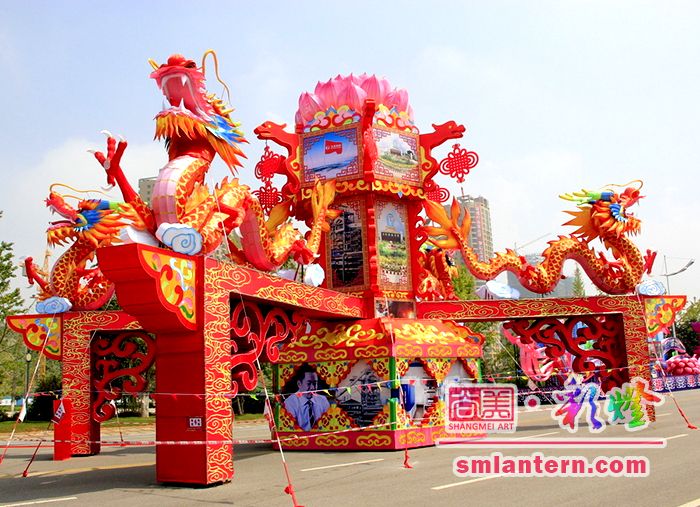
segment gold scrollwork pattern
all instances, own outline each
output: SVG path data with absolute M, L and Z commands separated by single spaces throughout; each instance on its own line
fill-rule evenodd
M 296 306 L 310 307 L 315 308 L 325 308 L 330 311 L 339 313 L 351 317 L 361 317 L 363 312 L 362 307 L 347 306 L 345 303 L 348 297 L 344 294 L 331 292 L 314 288 L 300 284 L 287 283 L 283 286 L 267 286 L 259 288 L 255 291 L 254 296 L 271 301 L 284 303 Z
M 278 371 L 279 385 L 283 386 L 294 376 L 296 371 L 300 365 L 298 364 L 288 364 L 277 364 Z
M 291 438 L 285 438 L 282 442 L 282 448 L 286 447 L 290 448 L 295 447 L 295 448 L 308 447 L 310 442 L 310 439 L 306 437 L 297 437 L 295 436 Z
M 229 292 L 240 292 L 240 290 L 252 283 L 252 278 L 251 271 L 242 267 L 227 263 L 218 263 L 214 269 L 207 269 L 206 272 L 212 276 L 220 280 L 219 282 L 222 287 Z
M 384 338 L 384 334 L 371 328 L 365 328 L 360 324 L 354 324 L 350 325 L 342 324 L 338 324 L 333 328 L 321 327 L 312 333 L 302 336 L 289 345 L 288 349 L 309 348 L 317 350 L 330 346 L 356 347 L 360 344 L 365 345 L 371 342 L 380 341 Z
M 390 406 L 388 403 L 383 406 L 381 411 L 377 413 L 377 415 L 373 418 L 372 422 L 372 426 L 388 425 L 383 428 L 389 429 L 388 423 L 389 423 L 391 418 L 390 411 Z
M 228 444 L 213 444 L 217 447 L 212 449 L 212 444 L 208 445 L 207 484 L 213 484 L 230 480 L 233 474 L 232 446 Z
M 377 346 L 371 345 L 369 346 L 356 348 L 354 352 L 356 357 L 361 358 L 374 358 L 378 357 L 387 356 L 390 354 L 389 348 L 385 346 Z
M 397 424 L 399 429 L 403 429 L 408 428 L 414 426 L 412 419 L 402 406 L 398 405 L 396 409 L 397 419 Z
M 344 410 L 337 405 L 331 405 L 330 407 L 318 421 L 314 430 L 323 431 L 337 431 L 350 429 L 357 426 L 354 423 Z
M 410 364 L 410 359 L 406 358 L 396 358 L 396 369 L 398 377 L 405 375 L 409 368 Z M 413 357 L 409 355 L 408 357 Z
M 299 432 L 303 431 L 298 425 L 295 420 L 293 416 L 286 410 L 283 404 L 279 406 L 279 413 L 278 430 L 282 432 Z
M 418 357 L 422 356 L 423 351 L 422 347 L 417 345 L 407 344 L 398 345 L 395 349 L 397 355 L 404 357 Z
M 308 361 L 308 354 L 305 352 L 294 350 L 285 349 L 280 352 L 278 362 L 283 363 L 300 363 Z
M 389 299 L 396 300 L 405 301 L 409 301 L 409 292 L 405 291 L 387 290 L 382 290 L 382 296 L 383 296 Z
M 403 341 L 420 345 L 425 344 L 432 345 L 436 344 L 449 345 L 453 344 L 457 341 L 462 341 L 467 335 L 464 328 L 456 329 L 458 326 L 448 330 L 440 330 L 437 326 L 418 322 L 408 322 L 398 326 L 394 326 L 393 331 L 394 336 Z
M 444 426 L 445 422 L 445 410 L 446 412 L 445 404 L 443 400 L 439 399 L 435 401 L 424 415 L 423 418 L 424 419 L 423 426 Z
M 449 346 L 443 345 L 434 345 L 436 346 L 431 346 L 427 348 L 427 355 L 433 358 L 437 358 L 454 355 L 453 349 Z
M 471 301 L 451 301 L 438 304 L 432 303 L 423 303 L 425 310 L 421 313 L 422 318 L 433 319 L 477 320 L 487 320 L 497 318 L 512 318 L 528 316 L 536 317 L 541 316 L 556 316 L 586 314 L 591 314 L 591 309 L 579 303 L 574 299 L 558 299 L 554 300 L 542 299 L 525 300 Z
M 408 430 L 399 434 L 399 443 L 402 445 L 409 445 L 422 444 L 426 443 L 426 435 L 422 431 L 418 430 Z
M 391 446 L 392 440 L 390 435 L 375 433 L 370 433 L 366 435 L 361 435 L 357 437 L 356 442 L 359 447 L 366 447 L 370 448 Z
M 383 380 L 390 380 L 391 375 L 390 368 L 390 358 L 375 358 L 369 360 L 369 363 L 374 372 Z
M 450 358 L 438 358 L 431 357 L 427 358 L 421 358 L 421 360 L 425 366 L 425 368 L 428 372 L 438 383 L 442 383 L 445 379 L 455 360 Z
M 330 434 L 317 437 L 314 439 L 316 443 L 319 447 L 329 447 L 336 448 L 346 446 L 349 444 L 349 438 L 344 435 L 336 435 Z
M 316 359 L 324 361 L 335 361 L 342 360 L 348 358 L 348 351 L 341 349 L 330 349 L 328 350 L 324 350 L 316 351 L 314 355 Z
M 472 357 L 476 358 L 482 356 L 482 348 L 480 345 L 464 344 L 466 345 L 461 345 L 456 348 L 454 355 L 458 357 Z
M 355 362 L 337 361 L 331 362 L 324 362 L 310 363 L 314 368 L 318 374 L 329 386 L 334 387 L 338 385 L 339 381 L 345 377 L 351 369 Z
M 229 292 L 225 285 L 226 279 L 216 275 L 216 269 L 204 269 L 204 283 L 206 318 L 203 325 L 204 349 L 204 382 L 206 419 L 205 423 L 207 440 L 231 441 L 232 437 L 232 428 L 231 424 L 232 412 L 231 401 L 225 396 L 217 394 L 231 393 L 231 340 L 229 330 Z M 222 444 L 217 448 L 207 447 L 207 478 L 209 483 L 229 480 L 233 474 L 232 447 L 226 444 Z

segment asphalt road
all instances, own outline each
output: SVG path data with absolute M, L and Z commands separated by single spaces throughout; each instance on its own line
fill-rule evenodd
M 668 438 L 665 449 L 541 449 L 546 456 L 582 455 L 587 457 L 639 455 L 649 457 L 651 472 L 647 478 L 509 478 L 505 477 L 459 478 L 452 473 L 453 458 L 464 455 L 485 455 L 497 451 L 507 455 L 529 455 L 539 449 L 459 448 L 424 448 L 410 451 L 411 470 L 403 467 L 403 452 L 285 452 L 300 505 L 308 507 L 321 506 L 355 507 L 367 505 L 440 506 L 486 505 L 491 506 L 547 506 L 616 505 L 688 507 L 700 505 L 700 430 L 689 430 L 671 400 L 657 410 L 658 420 L 642 432 L 628 433 L 620 426 L 610 427 L 593 438 Z M 213 487 L 196 488 L 164 486 L 155 482 L 154 449 L 150 447 L 106 447 L 101 455 L 60 462 L 51 462 L 51 448 L 41 451 L 27 478 L 20 477 L 34 449 L 12 448 L 0 468 L 0 506 L 16 505 L 99 506 L 136 505 L 140 507 L 162 505 L 293 506 L 290 497 L 284 493 L 285 481 L 279 453 L 264 445 L 240 445 L 235 447 L 235 477 L 231 483 Z M 517 433 L 501 437 L 520 440 L 591 437 L 585 430 L 573 435 L 561 429 L 547 410 L 528 412 L 520 412 Z M 700 390 L 675 393 L 676 398 L 690 419 L 700 427 Z M 266 426 L 259 424 L 236 425 L 234 438 L 256 439 L 269 437 Z M 143 430 L 131 430 L 123 437 L 128 440 L 153 439 L 154 435 Z

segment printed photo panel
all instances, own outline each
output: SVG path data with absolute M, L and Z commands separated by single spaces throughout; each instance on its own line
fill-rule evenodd
M 302 143 L 302 155 L 303 173 L 302 184 L 307 185 L 313 184 L 318 180 L 324 181 L 332 179 L 343 180 L 355 178 L 361 176 L 361 154 L 358 129 L 357 125 L 303 135 Z
M 328 384 L 321 379 L 313 367 L 307 364 L 303 364 L 296 373 L 285 385 L 283 389 L 285 395 L 284 407 L 294 418 L 297 424 L 305 431 L 309 431 L 315 426 L 317 422 L 330 407 L 328 396 L 321 391 L 329 388 Z
M 366 361 L 360 360 L 353 367 L 345 378 L 339 384 L 336 393 L 336 402 L 355 422 L 359 426 L 371 426 L 373 420 L 390 398 L 391 392 L 385 382 L 378 387 L 376 383 L 382 380 L 374 371 Z

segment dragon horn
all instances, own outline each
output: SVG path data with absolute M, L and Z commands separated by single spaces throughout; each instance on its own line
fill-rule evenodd
M 624 184 L 609 184 L 602 188 L 601 190 L 615 187 L 624 188 L 628 187 L 630 185 L 635 183 L 639 185 L 637 189 L 640 192 L 643 186 L 643 181 L 638 179 L 636 179 L 628 182 Z
M 148 62 L 152 67 L 155 71 L 156 70 L 160 67 L 159 66 L 154 60 L 149 58 L 148 61 Z
M 226 83 L 220 78 L 218 68 L 218 59 L 216 53 L 213 49 L 208 49 L 210 50 L 205 51 L 202 58 L 202 64 L 201 66 L 202 70 L 202 74 L 206 74 L 206 60 L 207 56 L 212 55 L 214 63 L 215 73 L 216 77 L 220 84 L 222 84 L 225 90 L 227 95 L 227 99 L 229 103 L 231 102 L 230 95 L 230 91 Z

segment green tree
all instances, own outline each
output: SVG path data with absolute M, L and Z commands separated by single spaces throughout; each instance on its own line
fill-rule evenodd
M 516 370 L 517 360 L 513 359 L 517 353 L 513 351 L 513 347 L 499 332 L 499 324 L 495 322 L 486 321 L 482 322 L 468 322 L 467 326 L 473 331 L 484 335 L 485 339 L 483 352 L 484 364 L 483 372 L 486 382 L 491 376 L 496 377 L 502 376 L 503 372 L 512 372 Z M 471 300 L 476 299 L 476 280 L 466 267 L 460 264 L 457 269 L 457 275 L 452 280 L 454 291 L 459 300 Z
M 696 332 L 692 327 L 693 322 L 694 323 L 700 322 L 700 301 L 695 300 L 677 317 L 676 324 L 676 337 L 682 342 L 685 347 L 687 352 L 691 355 L 693 354 L 695 349 L 700 345 L 700 341 Z
M 586 295 L 585 286 L 583 278 L 580 267 L 577 265 L 575 269 L 573 282 L 572 286 L 573 296 L 578 297 L 585 297 Z
M 12 244 L 2 241 L 0 245 L 0 394 L 14 396 L 21 391 L 23 384 L 23 376 L 26 365 L 24 359 L 25 349 L 18 334 L 9 329 L 4 320 L 7 316 L 25 312 L 26 308 L 18 288 L 12 289 L 11 284 L 17 267 L 15 263 Z
M 453 288 L 456 295 L 460 300 L 471 300 L 476 298 L 475 292 L 476 288 L 475 279 L 464 265 L 459 265 L 457 268 L 457 276 L 452 279 Z

